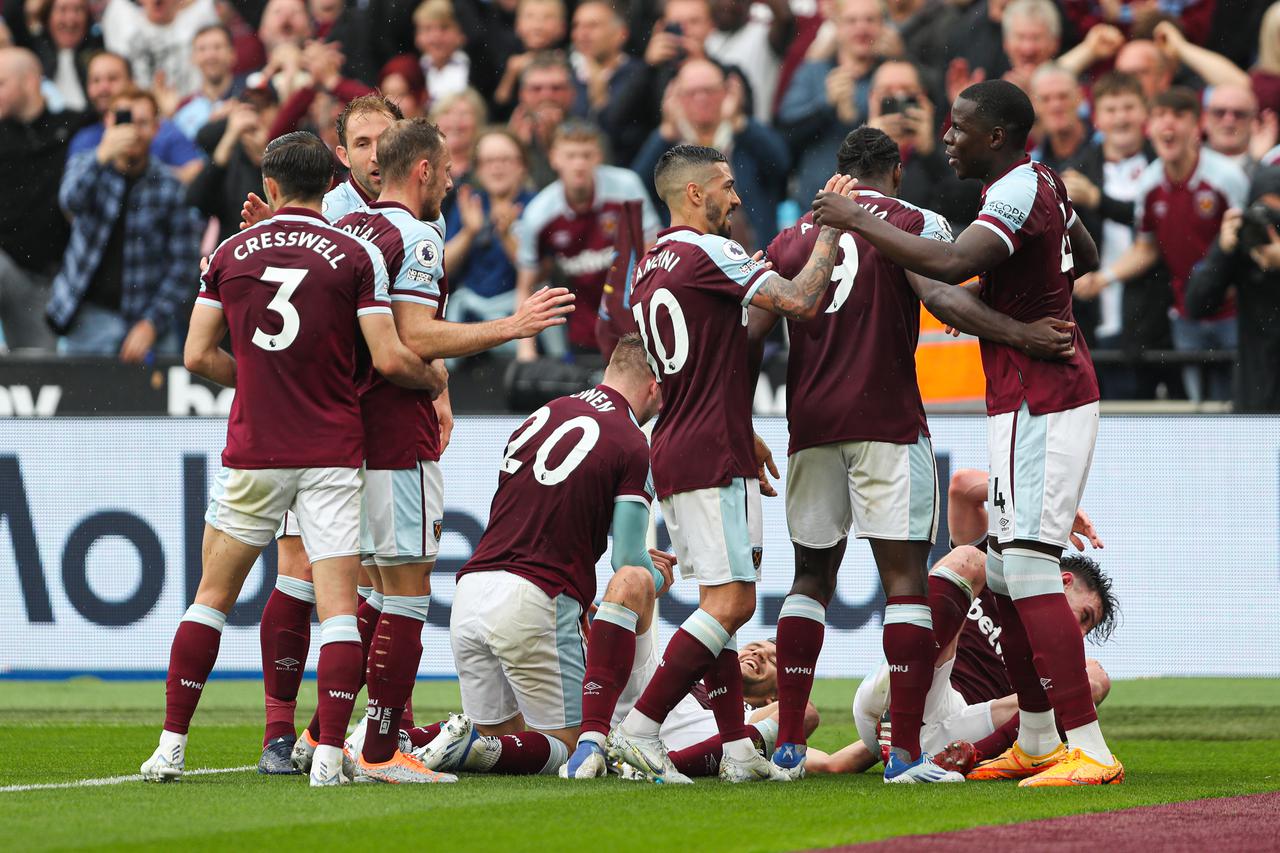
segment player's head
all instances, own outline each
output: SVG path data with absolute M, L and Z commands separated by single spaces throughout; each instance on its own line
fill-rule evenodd
M 635 332 L 621 337 L 615 347 L 604 375 L 604 383 L 622 393 L 632 408 L 637 420 L 643 425 L 657 414 L 661 402 L 660 387 L 651 368 L 642 338 Z
M 1119 606 L 1112 589 L 1112 579 L 1104 573 L 1097 562 L 1081 554 L 1070 554 L 1063 557 L 1061 561 L 1064 588 L 1068 602 L 1081 627 L 1082 634 L 1098 642 L 1105 642 L 1114 631 L 1119 615 Z
M 960 178 L 986 178 L 1025 155 L 1027 137 L 1035 121 L 1035 113 L 1029 98 L 1018 86 L 1003 80 L 989 80 L 967 87 L 955 100 L 952 111 L 952 125 L 944 136 L 948 159 Z
M 683 223 L 702 228 L 705 232 L 729 237 L 732 214 L 741 203 L 727 159 L 718 149 L 704 146 L 681 144 L 665 152 L 660 158 L 654 172 L 654 181 L 659 195 L 669 207 L 675 224 L 676 217 Z
M 376 144 L 379 137 L 394 122 L 404 118 L 398 105 L 377 93 L 358 97 L 349 102 L 338 117 L 336 127 L 339 143 L 335 151 L 339 159 L 350 171 L 353 179 L 370 198 L 377 198 L 381 190 L 381 176 L 376 155 Z
M 377 158 L 385 190 L 408 191 L 412 196 L 421 198 L 420 218 L 434 222 L 440 215 L 440 206 L 447 192 L 452 188 L 451 170 L 451 157 L 443 135 L 438 128 L 425 117 L 397 121 L 383 132 L 376 142 Z
M 743 700 L 755 707 L 761 707 L 777 700 L 777 690 L 776 643 L 773 639 L 751 642 L 743 647 L 738 655 L 743 684 Z
M 566 197 L 576 203 L 588 201 L 594 191 L 596 171 L 604 161 L 604 140 L 600 130 L 590 123 L 579 120 L 568 120 L 559 125 L 554 132 L 549 157 L 550 164 L 563 185 Z
M 296 131 L 277 137 L 267 145 L 261 164 L 264 189 L 269 205 L 273 211 L 290 204 L 302 204 L 318 207 L 333 178 L 334 166 L 333 155 L 320 138 L 310 132 Z
M 837 168 L 840 173 L 858 179 L 859 185 L 876 189 L 895 196 L 901 183 L 902 165 L 899 147 L 888 134 L 881 130 L 864 125 L 849 133 L 843 141 L 837 153 Z
M 1200 99 L 1194 91 L 1185 87 L 1174 87 L 1160 94 L 1154 99 L 1148 124 L 1148 134 L 1156 155 L 1167 165 L 1171 163 L 1183 163 L 1194 158 L 1200 148 L 1200 130 L 1201 104 Z

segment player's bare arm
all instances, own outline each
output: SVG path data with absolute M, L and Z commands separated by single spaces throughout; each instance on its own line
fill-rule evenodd
M 750 304 L 775 314 L 799 321 L 809 320 L 817 315 L 822 298 L 831 280 L 838 252 L 839 231 L 824 227 L 820 232 L 809 259 L 796 277 L 790 280 L 778 275 L 769 276 L 753 297 Z M 840 175 L 830 178 L 824 191 L 843 192 L 852 182 L 851 178 Z
M 224 314 L 220 309 L 196 303 L 193 308 L 184 349 L 184 366 L 190 372 L 226 387 L 236 387 L 236 363 L 234 357 L 219 346 L 227 331 Z
M 395 321 L 384 313 L 370 314 L 359 316 L 360 328 L 371 354 L 374 368 L 391 382 L 404 387 L 426 390 L 437 396 L 447 388 L 447 374 L 442 365 L 434 366 L 426 362 L 405 345 L 397 335 Z
M 780 319 L 779 315 L 758 307 L 753 304 L 748 307 L 748 347 L 749 371 L 753 381 L 758 378 L 763 361 L 765 341 Z
M 552 326 L 563 325 L 574 308 L 575 295 L 564 288 L 541 288 L 521 302 L 516 312 L 509 317 L 477 323 L 455 323 L 437 318 L 435 307 L 409 302 L 394 302 L 393 309 L 397 328 L 402 339 L 409 348 L 425 359 L 461 357 L 477 354 L 510 341 L 527 339 Z
M 971 225 L 952 243 L 924 238 L 904 231 L 870 213 L 853 199 L 844 194 L 825 191 L 820 192 L 813 203 L 816 223 L 843 231 L 853 231 L 859 234 L 895 263 L 912 272 L 949 284 L 957 284 L 992 268 L 1008 258 L 1009 250 L 1002 238 L 984 226 Z
M 780 475 L 770 448 L 758 434 L 753 434 L 754 444 L 754 451 L 758 469 L 757 475 L 760 483 L 760 490 L 762 495 L 770 497 L 777 496 L 777 492 L 769 480 L 769 474 L 778 479 Z
M 1099 265 L 1099 250 L 1092 236 L 1080 218 L 1076 217 L 1074 224 L 1069 229 L 1068 234 L 1074 263 L 1073 272 L 1078 277 L 1097 270 Z
M 989 307 L 969 287 L 948 285 L 908 271 L 907 280 L 930 313 L 949 326 L 967 334 L 1013 347 L 1035 358 L 1050 360 L 1065 360 L 1074 355 L 1073 336 L 1074 323 L 1049 316 L 1032 323 L 1023 323 Z

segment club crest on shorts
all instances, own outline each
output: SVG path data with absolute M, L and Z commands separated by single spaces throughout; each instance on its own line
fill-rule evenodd
M 441 538 L 443 530 L 443 519 L 438 519 L 433 522 L 433 534 L 436 541 L 439 542 Z
M 752 560 L 754 569 L 759 570 L 762 564 L 763 548 L 758 546 L 752 548 Z

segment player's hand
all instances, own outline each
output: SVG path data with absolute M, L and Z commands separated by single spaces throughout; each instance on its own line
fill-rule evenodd
M 1067 360 L 1075 354 L 1073 332 L 1075 323 L 1052 317 L 1046 317 L 1024 325 L 1020 350 L 1036 359 L 1047 360 Z
M 122 362 L 133 364 L 140 363 L 144 360 L 157 339 L 157 332 L 151 321 L 144 319 L 135 323 L 124 339 L 119 352 L 119 357 Z
M 868 215 L 865 209 L 855 201 L 844 194 L 824 191 L 818 193 L 812 205 L 815 223 L 821 226 L 829 227 L 844 231 L 856 230 Z
M 239 228 L 243 230 L 267 219 L 272 215 L 269 205 L 255 193 L 250 192 L 243 205 L 241 213 L 242 221 Z
M 443 453 L 449 444 L 454 426 L 454 420 L 451 405 L 437 399 L 434 405 L 439 425 L 440 439 L 440 453 Z M 443 360 L 436 360 L 443 370 L 444 366 Z
M 664 586 L 657 594 L 661 596 L 670 590 L 674 581 L 674 567 L 678 561 L 675 555 L 656 549 L 649 549 L 649 554 L 655 567 L 664 578 Z
M 443 359 L 434 359 L 427 364 L 428 370 L 432 378 L 432 385 L 429 391 L 433 401 L 439 398 L 442 393 L 447 389 L 449 373 Z
M 1069 539 L 1076 549 L 1083 552 L 1085 548 L 1085 539 L 1094 549 L 1101 549 L 1105 547 L 1088 515 L 1082 509 L 1078 509 Z
M 777 492 L 769 480 L 769 475 L 778 479 L 780 475 L 771 451 L 768 446 L 758 434 L 753 434 L 755 455 L 758 467 L 758 476 L 761 494 L 770 497 L 777 496 Z
M 512 339 L 521 339 L 530 338 L 547 328 L 567 323 L 567 316 L 575 310 L 575 294 L 563 287 L 550 288 L 544 286 L 530 295 L 510 318 Z
M 764 250 L 757 250 L 752 256 L 752 261 L 756 262 L 762 265 L 763 268 L 767 270 L 775 268 L 772 261 L 766 259 Z

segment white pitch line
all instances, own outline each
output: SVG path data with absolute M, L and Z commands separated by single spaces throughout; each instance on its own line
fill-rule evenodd
M 139 774 L 86 779 L 71 782 L 0 786 L 0 793 L 77 788 L 115 785 L 143 781 L 143 777 Z M 184 776 L 211 775 L 244 772 L 256 769 L 255 764 L 246 766 L 227 768 L 204 768 L 185 771 Z

